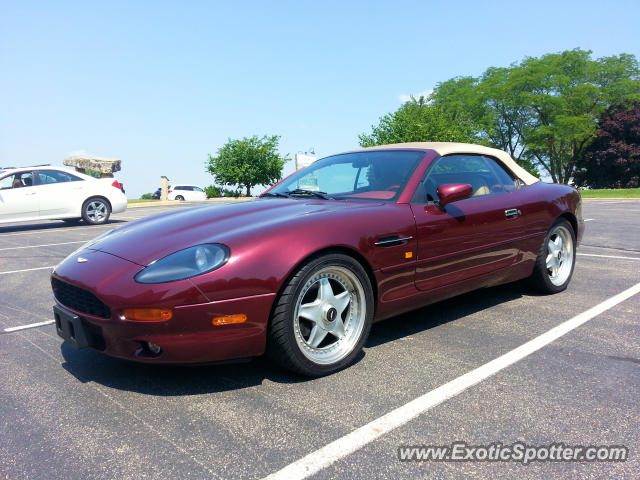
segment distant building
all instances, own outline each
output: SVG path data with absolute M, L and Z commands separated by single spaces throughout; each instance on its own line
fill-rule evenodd
M 295 166 L 296 170 L 306 167 L 310 165 L 317 160 L 317 156 L 306 153 L 295 153 Z

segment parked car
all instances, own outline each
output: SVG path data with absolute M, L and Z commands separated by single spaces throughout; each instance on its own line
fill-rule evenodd
M 177 184 L 168 187 L 168 200 L 191 201 L 201 201 L 207 199 L 206 194 L 202 188 L 198 186 L 194 185 L 182 184 Z
M 161 188 L 158 188 L 152 195 L 151 199 L 159 200 L 161 195 Z
M 82 219 L 89 224 L 101 224 L 107 222 L 111 214 L 126 211 L 127 201 L 122 184 L 112 178 L 99 179 L 68 169 L 46 165 L 29 167 L 0 169 L 0 223 L 49 219 L 59 219 L 72 222 Z
M 452 143 L 414 143 L 382 146 L 340 154 L 321 159 L 281 181 L 252 202 L 179 211 L 130 223 L 91 241 L 56 267 L 52 275 L 57 333 L 74 346 L 92 348 L 110 356 L 150 363 L 203 363 L 269 355 L 285 367 L 308 376 L 328 375 L 352 363 L 366 342 L 372 323 L 466 292 L 527 278 L 541 293 L 559 293 L 567 287 L 574 268 L 576 248 L 584 230 L 579 193 L 569 186 L 543 183 L 517 165 L 506 152 L 476 145 Z

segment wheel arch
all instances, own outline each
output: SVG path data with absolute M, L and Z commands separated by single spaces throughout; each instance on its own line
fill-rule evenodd
M 564 212 L 557 218 L 560 219 L 566 219 L 571 225 L 573 229 L 574 235 L 577 240 L 578 234 L 578 223 L 577 219 L 572 213 L 568 212 Z
M 111 211 L 112 209 L 112 205 L 110 201 L 106 196 L 98 194 L 99 195 L 92 195 L 86 198 L 82 203 L 81 208 L 83 208 L 86 203 L 91 199 L 96 198 L 106 201 Z
M 296 273 L 300 267 L 315 257 L 328 254 L 335 253 L 343 254 L 352 258 L 360 264 L 364 269 L 371 284 L 374 298 L 374 309 L 377 304 L 378 294 L 378 288 L 375 276 L 372 267 L 363 255 L 354 249 L 349 247 L 336 245 L 322 248 L 314 251 L 301 258 L 290 270 L 281 283 L 277 293 L 276 299 L 280 297 L 290 280 Z M 274 301 L 269 318 L 269 324 L 273 315 L 273 310 L 277 304 L 277 300 Z

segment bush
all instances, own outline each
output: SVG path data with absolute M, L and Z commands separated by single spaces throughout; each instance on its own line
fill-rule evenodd
M 623 188 L 636 188 L 640 186 L 640 103 L 634 103 L 608 109 L 599 119 L 599 128 L 592 142 L 587 148 L 584 156 L 579 164 L 575 177 L 576 184 L 598 189 Z
M 240 196 L 241 195 L 241 191 L 239 190 L 235 191 L 227 189 L 223 189 L 223 197 L 234 197 L 236 198 Z
M 147 200 L 151 200 L 152 198 L 152 193 L 146 193 L 141 196 L 141 199 Z
M 236 191 L 213 185 L 204 188 L 207 198 L 233 197 L 237 197 L 240 196 L 240 191 L 236 189 Z

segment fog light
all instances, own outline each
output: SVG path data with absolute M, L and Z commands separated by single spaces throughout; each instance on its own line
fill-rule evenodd
M 215 326 L 220 326 L 230 324 L 235 324 L 242 323 L 246 322 L 247 318 L 246 314 L 236 314 L 232 315 L 220 316 L 212 318 L 212 324 Z
M 160 354 L 162 350 L 160 346 L 154 343 L 150 342 L 144 342 L 144 346 L 146 350 L 153 355 L 158 355 Z

